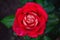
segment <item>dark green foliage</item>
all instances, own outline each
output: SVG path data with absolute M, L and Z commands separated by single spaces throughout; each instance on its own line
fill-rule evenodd
M 6 17 L 2 20 L 0 21 L 5 24 L 7 28 L 11 28 L 13 24 L 14 19 L 14 15 L 9 15 L 11 16 Z

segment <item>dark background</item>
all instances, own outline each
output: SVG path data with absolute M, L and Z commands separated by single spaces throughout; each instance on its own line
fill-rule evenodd
M 47 24 L 47 27 L 44 35 L 42 35 L 44 36 L 40 38 L 43 40 L 60 40 L 60 0 L 0 0 L 0 40 L 26 40 L 22 37 L 18 37 L 15 35 L 14 34 L 12 30 L 12 25 L 15 13 L 17 8 L 21 7 L 27 2 L 35 2 L 41 4 L 44 9 L 45 9 L 49 16 Z M 13 16 L 12 17 L 12 15 L 13 15 Z M 12 20 L 11 21 L 11 19 L 12 19 Z

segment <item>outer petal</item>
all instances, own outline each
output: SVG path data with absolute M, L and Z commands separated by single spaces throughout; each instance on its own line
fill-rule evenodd
M 44 34 L 45 28 L 46 25 L 44 23 L 42 26 L 38 31 L 38 35 L 40 35 Z
M 41 20 L 40 23 L 40 27 L 38 31 L 37 31 L 39 35 L 42 35 L 43 34 L 45 29 L 46 29 L 46 22 L 43 17 L 39 20 Z
M 22 8 L 18 8 L 16 11 L 16 13 L 15 17 L 19 17 L 17 16 L 20 15 L 22 11 Z
M 38 37 L 38 33 L 35 31 L 29 31 L 27 35 L 30 37 L 34 38 Z
M 38 13 L 40 13 L 40 15 L 45 19 L 45 23 L 48 19 L 48 15 L 41 5 L 37 4 Z
M 20 21 L 17 20 L 18 16 L 17 18 L 18 15 L 21 11 L 21 9 L 18 9 L 16 13 L 16 16 L 14 21 L 13 28 L 14 32 L 19 36 L 23 36 L 27 34 L 26 33 L 24 29 L 20 27 L 18 22 Z
M 26 3 L 23 8 L 23 12 L 26 13 L 33 11 L 36 12 L 37 11 L 36 7 L 37 8 L 35 4 L 36 3 L 30 2 L 28 3 Z

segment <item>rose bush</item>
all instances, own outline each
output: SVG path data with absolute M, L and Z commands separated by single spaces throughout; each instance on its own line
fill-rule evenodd
M 46 12 L 42 7 L 42 6 L 36 3 L 32 2 L 29 2 L 25 4 L 22 8 L 18 8 L 16 14 L 13 26 L 13 31 L 19 36 L 24 36 L 28 35 L 30 37 L 35 38 L 39 36 L 37 35 L 41 35 L 44 34 L 44 31 L 46 27 L 46 23 L 48 18 L 48 16 Z

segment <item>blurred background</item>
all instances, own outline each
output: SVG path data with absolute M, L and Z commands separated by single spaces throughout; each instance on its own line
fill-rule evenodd
M 12 32 L 12 25 L 13 23 L 16 10 L 16 9 L 21 7 L 27 2 L 35 2 L 39 4 L 41 4 L 41 6 L 45 9 L 48 14 L 49 18 L 48 19 L 47 26 L 45 32 L 46 33 L 42 36 L 37 38 L 38 40 L 60 40 L 60 0 L 0 0 L 0 12 L 1 10 L 0 15 L 0 40 L 25 40 L 29 40 L 29 37 L 20 37 L 16 36 L 16 34 L 14 34 L 13 30 Z M 31 39 L 30 40 L 35 40 L 36 39 Z M 25 39 L 25 38 L 26 38 L 27 39 Z

